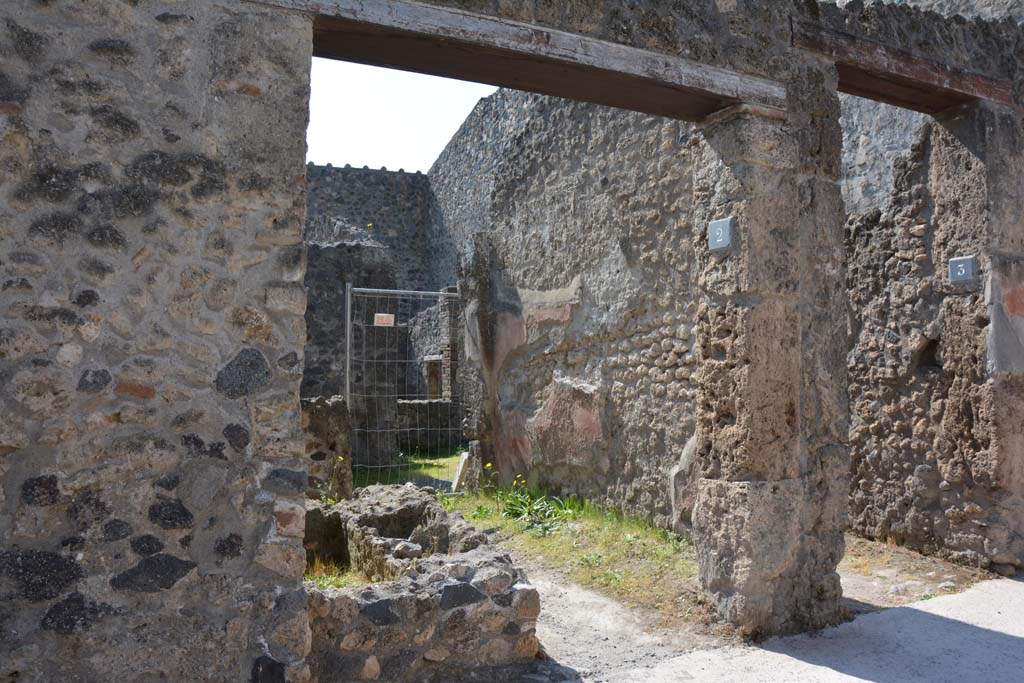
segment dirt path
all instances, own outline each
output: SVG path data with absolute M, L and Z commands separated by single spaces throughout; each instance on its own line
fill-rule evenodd
M 554 661 L 575 671 L 577 680 L 596 683 L 617 682 L 627 672 L 650 667 L 660 661 L 673 658 L 695 649 L 718 647 L 730 641 L 702 634 L 684 624 L 674 629 L 656 626 L 660 616 L 625 605 L 586 588 L 566 582 L 557 575 L 534 569 L 528 575 L 542 596 L 542 612 L 538 624 L 538 635 L 548 654 Z
M 631 606 L 572 582 L 559 572 L 545 567 L 532 558 L 516 553 L 516 559 L 541 594 L 542 611 L 537 626 L 538 636 L 550 658 L 515 679 L 524 683 L 546 683 L 565 680 L 580 683 L 613 683 L 693 680 L 673 663 L 715 661 L 719 665 L 754 648 L 734 638 L 711 635 L 706 627 L 681 621 L 666 625 L 663 613 Z M 969 570 L 904 550 L 858 539 L 849 544 L 847 556 L 840 568 L 844 589 L 844 601 L 851 616 L 874 612 L 965 589 L 982 577 Z M 707 673 L 698 665 L 694 673 L 698 681 Z M 671 671 L 665 678 L 656 672 Z

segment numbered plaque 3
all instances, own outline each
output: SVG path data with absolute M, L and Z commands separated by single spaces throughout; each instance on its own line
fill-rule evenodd
M 977 257 L 973 256 L 954 257 L 949 260 L 949 280 L 954 283 L 967 282 L 974 282 L 978 277 Z

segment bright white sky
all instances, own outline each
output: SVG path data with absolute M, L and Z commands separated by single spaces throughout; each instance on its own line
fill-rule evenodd
M 427 171 L 480 99 L 494 93 L 495 87 L 314 57 L 311 75 L 310 123 L 307 134 L 307 160 L 320 165 L 385 167 L 390 170 Z

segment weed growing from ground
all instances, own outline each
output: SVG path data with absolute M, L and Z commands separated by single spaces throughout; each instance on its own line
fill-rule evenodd
M 479 492 L 451 497 L 454 507 L 481 529 L 490 533 L 492 537 L 531 562 L 566 575 L 575 582 L 612 595 L 628 603 L 656 609 L 672 619 L 694 612 L 696 564 L 692 546 L 685 538 L 613 510 L 607 510 L 573 496 L 560 497 L 529 489 L 523 477 L 516 477 L 511 486 L 499 487 L 492 468 L 484 466 L 484 484 Z

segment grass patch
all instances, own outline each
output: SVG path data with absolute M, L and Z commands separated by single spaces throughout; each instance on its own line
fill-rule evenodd
M 326 560 L 319 555 L 311 554 L 307 559 L 307 563 L 304 581 L 312 583 L 319 589 L 324 590 L 335 588 L 341 588 L 354 584 L 366 583 L 358 575 L 347 570 L 331 560 Z
M 693 547 L 682 537 L 642 521 L 602 509 L 574 498 L 564 499 L 528 494 L 529 501 L 510 499 L 510 490 L 502 490 L 495 494 L 479 492 L 449 498 L 446 505 L 461 512 L 479 528 L 494 533 L 503 545 L 546 568 L 563 574 L 575 582 L 613 596 L 627 603 L 657 610 L 670 617 L 690 617 L 699 615 L 703 609 L 696 602 L 695 582 L 697 571 Z
M 412 482 L 418 485 L 437 486 L 439 482 L 451 482 L 465 447 L 461 446 L 454 446 L 449 448 L 428 452 L 417 450 L 410 453 L 399 452 L 396 466 L 387 468 L 367 467 L 353 464 L 353 487 L 357 488 L 375 484 L 401 484 Z

